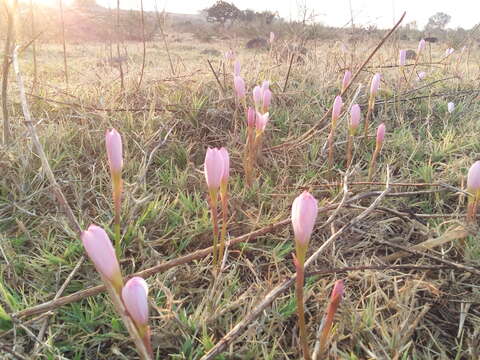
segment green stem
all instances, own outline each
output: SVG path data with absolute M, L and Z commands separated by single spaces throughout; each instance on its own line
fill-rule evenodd
M 223 190 L 221 194 L 222 210 L 222 226 L 220 238 L 219 259 L 219 265 L 222 262 L 224 254 L 226 235 L 227 231 L 228 211 L 228 191 L 226 188 L 224 192 Z
M 368 142 L 368 133 L 370 117 L 371 117 L 375 102 L 375 99 L 371 97 L 369 101 L 367 112 L 365 119 L 364 128 L 364 143 L 367 144 Z
M 346 167 L 349 168 L 351 164 L 352 160 L 352 151 L 353 141 L 353 137 L 350 133 L 348 136 L 347 142 L 347 146 L 346 163 Z
M 379 152 L 379 148 L 378 146 L 376 147 L 371 160 L 368 173 L 368 181 L 370 182 L 373 176 L 373 174 L 376 164 L 376 160 Z
M 304 280 L 304 268 L 303 263 L 298 263 L 297 261 L 296 268 L 297 266 L 296 287 L 296 299 L 297 311 L 299 330 L 299 338 L 304 360 L 310 360 L 310 356 L 308 346 L 308 340 L 307 336 L 305 319 L 304 308 L 303 290 Z

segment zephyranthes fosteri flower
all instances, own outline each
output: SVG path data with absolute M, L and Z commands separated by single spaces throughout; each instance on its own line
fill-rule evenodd
M 117 256 L 121 256 L 121 240 L 120 227 L 121 209 L 122 183 L 123 153 L 122 139 L 119 133 L 114 129 L 106 132 L 105 139 L 107 155 L 111 174 L 112 186 L 112 194 L 114 206 L 115 247 Z
M 240 100 L 244 98 L 245 98 L 245 94 L 246 90 L 245 87 L 245 83 L 242 77 L 240 76 L 235 76 L 234 79 L 234 85 L 237 98 Z
M 467 216 L 467 221 L 472 222 L 474 221 L 476 216 L 477 210 L 478 201 L 480 200 L 480 161 L 476 161 L 470 168 L 468 172 L 467 181 L 467 191 L 469 194 Z
M 448 102 L 447 107 L 448 112 L 451 113 L 453 112 L 455 108 L 455 104 L 452 102 Z
M 401 49 L 399 52 L 399 62 L 400 66 L 405 66 L 406 62 L 406 51 L 405 49 Z
M 97 270 L 105 280 L 110 282 L 114 287 L 115 289 L 120 290 L 123 284 L 122 278 L 118 261 L 112 243 L 103 228 L 92 224 L 89 228 L 81 233 L 81 239 L 84 247 L 89 257 Z
M 342 88 L 341 92 L 343 93 L 349 84 L 351 80 L 352 74 L 350 70 L 346 70 L 344 74 L 344 76 L 342 82 Z
M 370 163 L 368 175 L 368 181 L 371 181 L 375 167 L 376 163 L 376 160 L 382 148 L 385 136 L 385 130 L 386 132 L 385 124 L 383 123 L 381 124 L 380 124 L 377 130 L 376 140 L 376 144 L 374 152 Z

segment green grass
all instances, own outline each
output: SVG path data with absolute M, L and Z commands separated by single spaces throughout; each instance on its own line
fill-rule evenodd
M 265 134 L 264 151 L 258 170 L 258 180 L 250 190 L 244 183 L 242 164 L 246 116 L 235 112 L 230 70 L 227 76 L 228 93 L 223 97 L 203 57 L 197 57 L 205 45 L 190 39 L 171 44 L 177 74 L 172 77 L 164 49 L 157 43 L 148 44 L 146 73 L 141 88 L 137 91 L 140 58 L 137 44 L 126 44 L 135 59 L 128 64 L 125 94 L 120 94 L 117 69 L 96 67 L 97 59 L 107 55 L 97 44 L 68 45 L 70 76 L 68 92 L 63 81 L 61 51 L 58 45 L 39 45 L 39 86 L 32 91 L 32 63 L 28 53 L 20 59 L 28 90 L 43 98 L 29 98 L 37 129 L 54 174 L 83 229 L 93 222 L 113 233 L 110 180 L 104 147 L 104 131 L 113 125 L 123 136 L 125 156 L 122 226 L 124 254 L 122 269 L 125 275 L 212 245 L 203 164 L 206 146 L 226 146 L 232 158 L 229 237 L 238 236 L 288 217 L 292 200 L 307 187 L 323 206 L 342 198 L 342 188 L 326 187 L 328 172 L 324 147 L 328 126 L 302 146 L 272 152 L 267 149 L 299 136 L 318 122 L 337 94 L 343 74 L 337 65 L 346 60 L 334 42 L 322 44 L 302 63 L 295 63 L 287 92 L 281 93 L 288 63 L 273 64 L 267 54 L 241 50 L 239 56 L 249 90 L 269 73 L 273 91 L 272 117 Z M 468 358 L 475 350 L 474 338 L 480 328 L 478 277 L 453 270 L 424 271 L 366 271 L 309 278 L 306 287 L 306 315 L 312 349 L 333 281 L 344 277 L 347 291 L 335 322 L 331 347 L 333 359 L 393 358 L 402 359 Z M 294 272 L 291 255 L 294 247 L 289 225 L 230 249 L 226 272 L 214 288 L 210 257 L 159 273 L 147 279 L 150 286 L 152 340 L 158 359 L 200 359 L 276 285 Z M 5 331 L 12 327 L 8 314 L 52 299 L 83 253 L 82 245 L 59 209 L 24 126 L 13 76 L 9 93 L 14 143 L 0 148 L 0 274 L 0 328 Z M 387 128 L 386 142 L 378 160 L 375 181 L 384 181 L 388 164 L 392 182 L 436 182 L 463 188 L 468 167 L 479 158 L 480 105 L 477 91 L 479 51 L 473 51 L 468 65 L 464 58 L 459 68 L 470 76 L 436 83 L 408 94 L 407 98 L 426 97 L 393 103 L 392 93 L 399 94 L 399 68 L 368 69 L 382 72 L 385 105 L 378 104 L 371 125 L 371 133 L 383 121 Z M 445 192 L 388 198 L 381 205 L 401 212 L 436 215 L 440 217 L 410 217 L 410 222 L 386 212 L 374 212 L 339 239 L 318 260 L 316 268 L 377 264 L 391 250 L 372 241 L 375 236 L 399 244 L 412 246 L 463 224 L 466 202 L 458 192 Z M 104 294 L 55 309 L 39 352 L 46 359 L 136 359 L 136 355 L 126 330 Z M 299 356 L 294 294 L 290 290 L 279 297 L 219 359 L 293 359 Z M 433 250 L 448 260 L 479 265 L 480 259 L 478 236 L 472 235 L 464 242 L 453 242 Z M 373 144 L 365 145 L 357 137 L 351 182 L 365 181 Z M 89 260 L 84 262 L 63 295 L 101 283 Z M 11 330 L 1 340 L 28 356 L 35 342 L 17 323 L 15 336 Z M 342 119 L 337 128 L 334 179 L 339 182 L 344 175 L 345 123 Z M 397 48 L 389 41 L 368 66 L 390 65 L 397 56 Z M 310 253 L 331 235 L 331 227 L 319 228 L 331 213 L 322 213 L 310 245 Z M 411 90 L 425 83 L 452 76 L 452 69 L 424 67 L 430 76 L 422 84 L 412 81 Z M 332 225 L 336 230 L 359 213 L 359 209 L 341 209 Z M 375 43 L 367 39 L 359 44 L 353 60 L 357 67 Z M 463 301 L 472 302 L 459 339 L 457 335 Z M 223 51 L 229 46 L 242 49 L 241 38 L 227 44 L 220 41 L 207 46 Z M 379 189 L 383 186 L 350 185 L 353 195 Z M 424 264 L 431 261 L 408 255 L 397 263 Z M 33 321 L 24 325 L 36 335 L 43 321 Z M 152 155 L 151 165 L 144 169 L 152 151 L 172 129 L 169 137 Z M 367 86 L 372 74 L 364 71 L 357 80 Z M 451 115 L 446 112 L 447 101 L 455 101 L 456 109 Z M 395 187 L 393 191 L 429 190 L 412 187 Z M 425 305 L 431 308 L 409 329 Z M 437 44 L 433 55 L 439 57 L 443 52 L 442 44 Z M 363 91 L 357 101 L 364 105 L 368 97 Z M 127 110 L 123 111 L 94 110 L 90 107 Z M 83 105 L 73 107 L 50 100 Z M 371 200 L 362 200 L 357 205 L 368 206 Z M 432 96 L 439 93 L 453 93 L 449 96 Z M 343 101 L 351 102 L 352 92 Z

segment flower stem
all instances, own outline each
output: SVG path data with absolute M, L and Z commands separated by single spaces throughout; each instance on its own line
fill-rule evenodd
M 228 191 L 226 188 L 225 190 L 221 192 L 222 214 L 222 226 L 220 238 L 220 242 L 219 253 L 218 257 L 220 266 L 223 259 L 225 246 L 226 235 L 227 231 L 228 213 Z
M 372 113 L 374 107 L 375 99 L 371 97 L 370 98 L 367 111 L 367 113 L 365 118 L 364 131 L 364 143 L 367 144 L 368 142 L 368 135 L 369 123 Z
M 333 144 L 335 128 L 334 128 L 333 124 L 332 127 L 328 137 L 328 171 L 331 171 L 333 167 L 333 157 L 334 153 Z
M 299 338 L 304 360 L 310 360 L 310 356 L 308 346 L 308 341 L 306 329 L 304 309 L 303 291 L 304 281 L 304 268 L 303 263 L 296 262 L 296 269 L 297 273 L 296 280 L 296 299 L 297 311 L 299 330 Z
M 210 203 L 211 215 L 213 227 L 213 263 L 215 268 L 217 264 L 218 252 L 217 246 L 218 244 L 218 239 L 219 231 L 218 224 L 217 201 L 217 191 L 215 190 L 211 190 L 210 193 Z
M 114 221 L 115 243 L 115 248 L 117 257 L 120 258 L 122 254 L 121 253 L 121 231 L 120 227 L 121 215 L 121 206 L 122 184 L 121 174 L 113 174 L 112 177 L 112 194 L 114 205 Z
M 353 136 L 350 134 L 349 133 L 347 140 L 346 160 L 346 167 L 349 168 L 351 164 L 352 160 L 352 152 L 353 140 Z
M 377 145 L 376 147 L 371 160 L 368 172 L 368 181 L 370 182 L 373 176 L 373 174 L 376 164 L 376 160 L 380 149 Z

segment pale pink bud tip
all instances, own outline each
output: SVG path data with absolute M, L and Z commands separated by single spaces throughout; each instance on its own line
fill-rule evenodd
M 122 142 L 121 135 L 114 129 L 106 132 L 105 138 L 108 161 L 112 172 L 121 172 L 123 165 L 122 146 Z
M 351 80 L 352 74 L 350 70 L 346 70 L 342 82 L 342 92 L 348 86 Z
M 235 58 L 235 52 L 234 54 L 233 50 L 228 50 L 227 52 L 226 50 L 225 56 L 226 60 L 234 60 Z
M 343 280 L 339 280 L 335 282 L 333 290 L 331 295 L 332 299 L 339 298 L 341 299 L 343 297 L 344 291 L 344 285 Z
M 399 62 L 400 66 L 404 66 L 406 63 L 406 50 L 403 49 L 399 51 Z
M 236 62 L 235 60 L 234 67 L 234 76 L 240 76 L 241 69 L 241 65 L 239 60 L 237 60 Z
M 105 278 L 109 280 L 115 280 L 116 277 L 120 277 L 120 269 L 113 246 L 106 232 L 101 227 L 91 224 L 89 228 L 81 233 L 81 239 L 88 256 L 94 264 L 98 272 Z
M 418 48 L 418 52 L 422 51 L 425 47 L 426 43 L 424 39 L 423 38 L 419 41 Z
M 249 107 L 247 111 L 247 123 L 248 127 L 255 127 L 255 120 L 256 114 L 255 110 L 251 107 Z
M 206 154 L 205 158 L 204 167 L 205 176 L 208 188 L 212 190 L 219 188 L 224 172 L 224 159 L 219 149 L 215 148 L 208 148 Z
M 467 183 L 467 189 L 472 192 L 476 192 L 480 190 L 480 161 L 476 161 L 470 168 L 468 172 Z
M 351 118 L 350 125 L 352 129 L 356 129 L 359 125 L 361 116 L 361 110 L 359 105 L 358 104 L 354 104 L 351 109 L 350 112 Z
M 228 151 L 223 147 L 219 149 L 223 162 L 223 170 L 222 179 L 220 179 L 224 182 L 227 182 L 229 177 L 230 165 L 230 160 Z
M 447 105 L 448 112 L 451 113 L 454 111 L 455 107 L 454 103 L 453 102 L 449 102 Z
M 419 81 L 424 79 L 426 76 L 426 72 L 422 72 L 424 71 L 420 72 L 417 74 L 417 78 Z
M 385 124 L 383 123 L 381 124 L 380 124 L 377 130 L 376 142 L 379 143 L 383 143 L 385 136 L 385 130 L 386 132 Z
M 372 96 L 375 96 L 380 86 L 381 74 L 377 73 L 372 77 L 370 92 Z
M 246 91 L 245 88 L 245 83 L 242 77 L 238 76 L 235 76 L 234 79 L 234 85 L 237 97 L 240 99 L 244 98 L 245 96 Z
M 275 36 L 274 32 L 270 32 L 270 38 L 269 36 L 270 43 L 273 43 L 275 38 Z
M 126 283 L 122 290 L 122 299 L 126 309 L 128 313 L 132 319 L 137 325 L 144 326 L 148 324 L 148 286 L 144 279 L 140 277 L 133 277 Z
M 258 112 L 256 114 L 256 122 L 255 124 L 257 131 L 262 132 L 264 131 L 269 120 L 269 113 L 262 114 Z
M 255 86 L 252 92 L 253 96 L 253 99 L 256 107 L 258 107 L 261 105 L 263 96 L 263 91 L 261 87 L 257 85 L 258 86 Z
M 309 192 L 305 191 L 295 199 L 292 206 L 291 218 L 296 241 L 303 246 L 307 245 L 311 236 L 316 219 L 318 210 L 317 201 Z
M 343 104 L 343 100 L 342 100 L 341 96 L 336 96 L 336 97 L 333 104 L 332 113 L 332 118 L 333 118 L 337 119 L 339 116 L 341 112 Z
M 264 91 L 268 89 L 269 89 L 269 82 L 268 80 L 264 80 L 262 83 L 262 91 Z
M 271 101 L 272 94 L 270 90 L 268 88 L 263 91 L 263 108 L 267 110 L 269 108 Z

